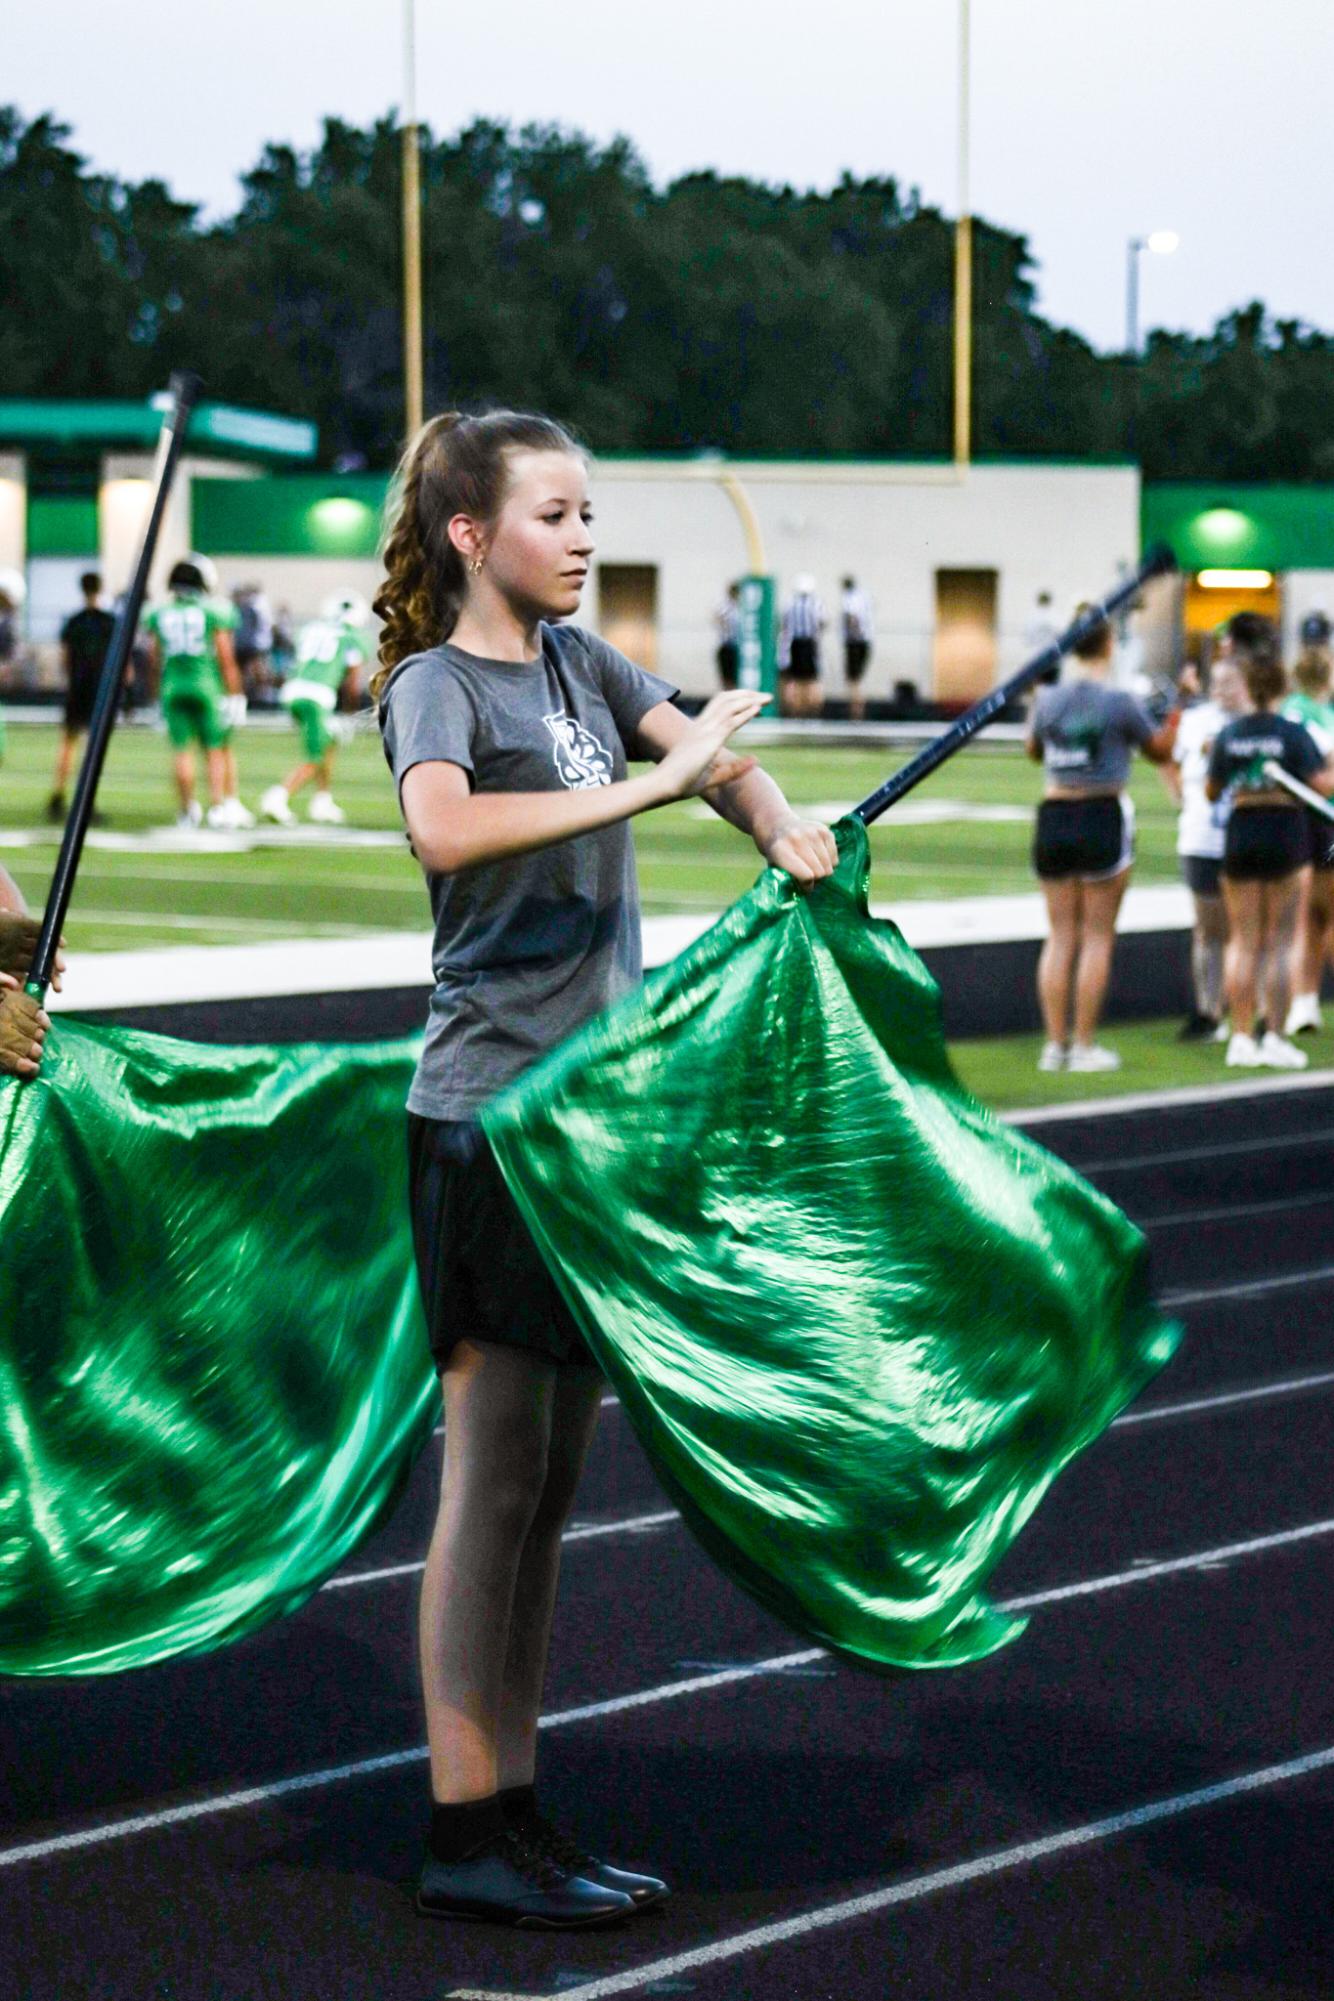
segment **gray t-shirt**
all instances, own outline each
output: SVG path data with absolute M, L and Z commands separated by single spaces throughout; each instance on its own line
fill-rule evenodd
M 1029 732 L 1042 746 L 1044 767 L 1050 781 L 1073 790 L 1120 789 L 1128 778 L 1133 748 L 1147 743 L 1155 734 L 1155 725 L 1142 705 L 1126 692 L 1089 680 L 1076 679 L 1041 691 L 1033 709 Z
M 408 1110 L 443 1121 L 471 1118 L 498 1090 L 637 982 L 642 973 L 638 893 L 630 825 L 624 820 L 532 852 L 447 875 L 426 873 L 435 927 L 432 960 L 435 983 L 422 1055 L 408 1097 Z M 670 683 L 641 669 L 595 635 L 567 626 L 542 626 L 540 658 L 522 663 L 483 660 L 446 643 L 401 663 L 380 699 L 384 749 L 398 788 L 413 765 L 434 760 L 457 764 L 468 774 L 472 792 L 582 790 L 624 780 L 642 716 L 678 692 Z

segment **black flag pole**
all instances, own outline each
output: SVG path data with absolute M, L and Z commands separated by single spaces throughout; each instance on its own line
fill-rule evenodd
M 1172 573 L 1177 567 L 1174 555 L 1164 544 L 1151 549 L 1135 572 L 1100 602 L 1091 605 L 1048 646 L 967 711 L 852 811 L 868 826 L 962 748 L 1018 696 L 1027 691 L 1093 631 L 1133 601 L 1145 584 L 1155 577 Z
M 186 371 L 172 374 L 154 468 L 152 502 L 134 574 L 120 608 L 99 682 L 87 740 L 25 990 L 41 1002 L 50 983 L 115 718 L 132 642 L 137 628 L 162 521 L 188 429 L 190 416 L 202 386 L 199 377 Z

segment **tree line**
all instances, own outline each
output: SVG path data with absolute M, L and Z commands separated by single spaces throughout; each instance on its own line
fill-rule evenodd
M 422 131 L 427 408 L 509 403 L 558 413 L 600 451 L 899 457 L 950 453 L 953 224 L 892 178 L 844 179 L 819 192 L 696 171 L 658 188 L 629 140 L 602 145 L 566 128 L 475 122 L 450 138 Z M 331 118 L 312 152 L 271 143 L 246 175 L 236 214 L 210 225 L 158 179 L 132 184 L 90 170 L 57 117 L 0 107 L 0 395 L 143 398 L 180 365 L 199 368 L 213 397 L 314 419 L 325 463 L 390 465 L 401 442 L 400 137 L 390 117 L 364 130 Z M 975 225 L 975 447 L 982 457 L 1139 457 L 1152 479 L 1334 480 L 1334 337 L 1249 304 L 1202 336 L 1155 330 L 1141 359 L 1105 354 L 1038 314 L 1027 239 L 982 221 Z

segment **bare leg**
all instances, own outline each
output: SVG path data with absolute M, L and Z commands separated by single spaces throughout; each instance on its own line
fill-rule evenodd
M 520 1350 L 460 1341 L 444 1374 L 445 1452 L 439 1509 L 426 1562 L 420 1606 L 420 1651 L 434 1799 L 442 1804 L 491 1797 L 500 1783 L 499 1739 L 514 1595 L 524 1549 L 544 1494 L 557 1369 Z
M 1117 916 L 1131 872 L 1128 868 L 1109 881 L 1083 883 L 1082 933 L 1075 979 L 1075 1042 L 1082 1045 L 1093 1043 L 1101 1016 L 1110 974 Z
M 1226 912 L 1222 897 L 1197 895 L 1194 899 L 1195 923 L 1192 938 L 1192 972 L 1196 1006 L 1199 1013 L 1218 1020 L 1223 1012 L 1223 961 L 1227 938 Z
M 1283 879 L 1262 884 L 1262 924 L 1267 954 L 1266 1017 L 1270 1028 L 1280 1035 L 1284 1032 L 1291 996 L 1291 969 L 1295 936 L 1299 915 L 1306 900 L 1306 887 L 1311 870 L 1304 868 Z
M 53 784 L 53 791 L 57 794 L 64 794 L 70 779 L 75 751 L 78 740 L 77 732 L 62 731 L 58 747 Z
M 499 1731 L 499 1786 L 505 1788 L 533 1783 L 539 1715 L 561 1560 L 562 1535 L 571 1511 L 587 1452 L 597 1427 L 604 1379 L 597 1369 L 568 1366 L 557 1371 L 551 1422 L 546 1481 L 524 1545 L 514 1590 Z
M 1257 983 L 1262 940 L 1261 884 L 1251 881 L 1236 881 L 1225 876 L 1222 881 L 1229 925 L 1229 939 L 1225 956 L 1226 986 L 1233 1031 L 1245 1035 L 1253 1034 L 1257 1009 Z
M 187 812 L 194 800 L 195 769 L 193 753 L 187 749 L 176 753 L 173 760 L 173 771 L 181 810 Z
M 1071 988 L 1079 941 L 1081 886 L 1075 879 L 1044 879 L 1041 884 L 1047 905 L 1049 929 L 1038 963 L 1038 994 L 1047 1040 L 1062 1045 L 1067 1041 Z
M 1297 995 L 1319 995 L 1325 961 L 1334 946 L 1334 876 L 1330 872 L 1312 870 L 1309 893 L 1300 920 L 1294 956 L 1293 988 Z
M 234 782 L 234 759 L 231 753 L 224 749 L 209 749 L 206 754 L 208 779 L 211 803 L 219 806 L 228 795 L 229 782 Z
M 323 766 L 312 761 L 306 761 L 294 769 L 283 782 L 289 801 L 312 779 L 322 775 Z M 329 789 L 326 782 L 324 789 Z

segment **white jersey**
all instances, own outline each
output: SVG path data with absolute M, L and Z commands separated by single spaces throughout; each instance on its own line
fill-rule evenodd
M 840 604 L 842 635 L 845 642 L 870 642 L 873 635 L 873 610 L 869 595 L 864 589 L 854 587 L 842 592 Z
M 1178 855 L 1221 859 L 1224 853 L 1227 809 L 1223 801 L 1210 802 L 1204 790 L 1214 739 L 1230 717 L 1215 701 L 1204 701 L 1186 710 L 1180 719 L 1173 755 L 1180 770 L 1181 796 L 1177 845 Z

